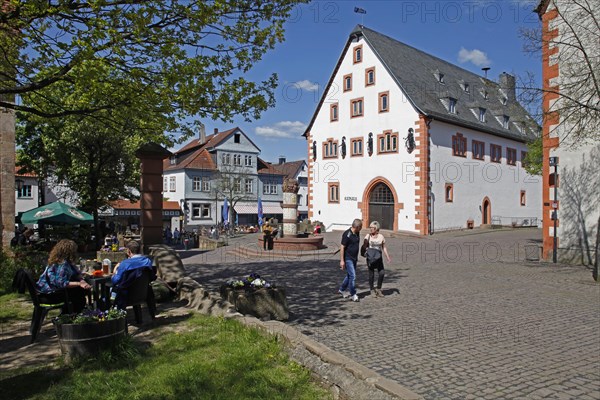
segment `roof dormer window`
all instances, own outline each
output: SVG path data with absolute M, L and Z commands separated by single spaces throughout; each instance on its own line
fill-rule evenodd
M 463 85 L 463 89 L 466 93 L 470 93 L 470 87 L 469 83 L 464 83 Z
M 507 115 L 503 115 L 502 122 L 503 128 L 505 129 L 509 129 L 509 125 L 510 117 Z
M 456 114 L 456 106 L 457 100 L 453 98 L 449 98 L 448 109 L 449 112 L 455 114 Z
M 478 113 L 478 118 L 480 122 L 486 122 L 486 109 L 481 107 L 480 106 Z
M 176 165 L 177 161 L 177 155 L 174 155 L 170 157 L 170 165 Z
M 438 80 L 439 83 L 444 84 L 445 84 L 444 78 L 444 74 L 438 72 L 437 76 Z
M 500 100 L 503 105 L 507 105 L 507 102 L 508 100 L 506 96 L 501 96 Z

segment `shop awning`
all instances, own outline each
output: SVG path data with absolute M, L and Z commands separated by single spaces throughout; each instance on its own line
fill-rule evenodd
M 239 214 L 258 214 L 258 207 L 257 203 L 239 203 L 234 206 L 234 210 Z M 283 214 L 283 210 L 280 203 L 271 203 L 263 201 L 262 203 L 263 207 L 263 214 Z

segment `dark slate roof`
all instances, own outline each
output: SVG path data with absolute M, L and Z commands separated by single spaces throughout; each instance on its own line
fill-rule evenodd
M 535 138 L 536 133 L 527 129 L 522 134 L 512 122 L 518 122 L 539 128 L 520 104 L 509 96 L 508 102 L 504 106 L 501 100 L 507 93 L 502 91 L 499 84 L 377 32 L 358 24 L 351 34 L 336 68 L 329 82 L 330 86 L 347 50 L 356 36 L 362 36 L 399 86 L 415 109 L 427 117 L 519 141 L 525 141 Z M 449 97 L 456 99 L 456 114 L 448 112 Z M 486 123 L 479 122 L 478 113 L 479 107 L 486 108 Z M 504 129 L 501 121 L 504 115 L 510 116 L 509 129 Z M 444 84 L 438 83 L 437 72 L 444 75 Z M 469 83 L 470 93 L 466 93 L 463 89 L 464 83 Z M 306 131 L 310 131 L 316 116 L 316 111 Z M 328 89 L 326 89 L 317 110 L 320 108 Z M 488 99 L 483 98 L 485 90 L 488 94 Z
M 272 166 L 282 174 L 289 178 L 294 178 L 299 171 L 302 166 L 306 163 L 304 160 L 299 160 L 295 161 L 291 161 L 279 164 L 275 164 Z

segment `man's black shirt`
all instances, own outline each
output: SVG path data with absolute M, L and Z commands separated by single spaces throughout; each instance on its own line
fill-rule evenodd
M 343 232 L 341 243 L 345 248 L 344 258 L 348 258 L 352 260 L 356 263 L 358 259 L 358 255 L 360 246 L 360 235 L 353 233 L 351 228 Z

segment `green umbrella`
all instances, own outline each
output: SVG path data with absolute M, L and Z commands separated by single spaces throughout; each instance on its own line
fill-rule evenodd
M 93 216 L 87 213 L 58 201 L 28 211 L 23 213 L 21 217 L 21 222 L 25 224 L 37 223 L 56 224 L 69 224 L 73 225 L 82 224 L 89 224 L 93 223 Z

